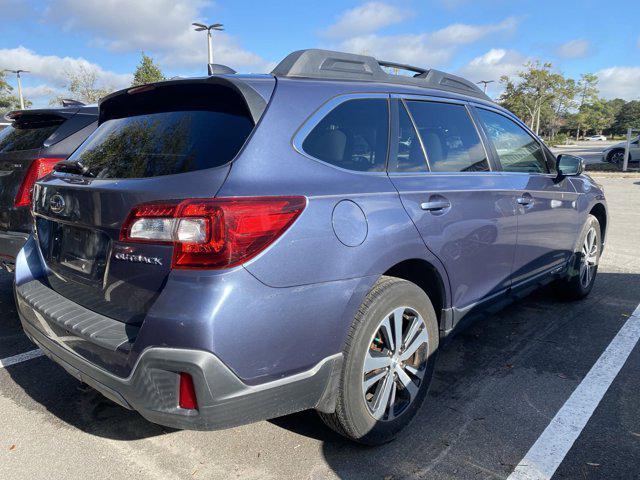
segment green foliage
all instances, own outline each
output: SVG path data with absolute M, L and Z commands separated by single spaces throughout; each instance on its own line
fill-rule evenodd
M 628 128 L 640 129 L 640 101 L 634 100 L 623 105 L 616 116 L 613 126 L 613 132 L 620 134 L 625 134 Z
M 505 107 L 512 111 L 521 118 L 537 133 L 545 133 L 555 143 L 554 137 L 561 131 L 574 133 L 577 139 L 582 135 L 607 133 L 612 134 L 625 134 L 627 127 L 640 128 L 640 101 L 625 102 L 621 99 L 606 100 L 599 97 L 598 76 L 589 73 L 582 74 L 577 82 L 553 71 L 550 63 L 530 62 L 524 65 L 524 69 L 513 79 L 505 76 L 500 79 L 505 89 L 498 101 Z
M 137 67 L 133 79 L 132 86 L 137 86 L 149 83 L 152 83 L 164 80 L 165 78 L 159 67 L 154 63 L 153 59 L 142 52 L 142 57 L 140 63 Z
M 559 133 L 552 138 L 546 142 L 549 146 L 564 145 L 565 145 L 569 142 L 569 138 L 567 134 L 565 133 Z
M 500 79 L 504 87 L 504 91 L 499 100 L 501 104 L 523 118 L 533 131 L 539 132 L 541 128 L 557 128 L 560 116 L 565 114 L 569 109 L 573 107 L 576 87 L 575 81 L 553 71 L 550 63 L 530 62 L 524 65 L 525 70 L 519 72 L 516 81 L 504 76 Z

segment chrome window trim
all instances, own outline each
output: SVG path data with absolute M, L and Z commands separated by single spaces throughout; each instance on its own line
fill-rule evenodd
M 391 96 L 387 93 L 377 93 L 358 93 L 340 94 L 331 98 L 324 103 L 306 119 L 294 134 L 291 142 L 294 150 L 307 158 L 331 167 L 338 170 L 354 174 L 386 176 L 389 145 L 389 138 L 388 141 L 387 154 L 384 163 L 384 168 L 380 171 L 363 171 L 347 169 L 330 163 L 311 155 L 304 151 L 302 146 L 304 141 L 311 131 L 333 110 L 345 102 L 353 100 L 372 99 L 383 99 L 387 100 L 387 106 L 388 122 L 390 122 L 389 97 Z M 390 125 L 388 125 L 388 136 L 390 131 Z

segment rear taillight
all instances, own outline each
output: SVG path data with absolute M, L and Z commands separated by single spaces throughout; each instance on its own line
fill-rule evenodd
M 191 199 L 182 201 L 149 203 L 134 207 L 122 227 L 120 238 L 122 242 L 135 243 L 174 244 L 172 268 L 187 269 L 219 269 L 232 267 L 245 262 L 262 251 L 278 238 L 295 220 L 306 206 L 306 197 L 241 197 L 206 199 Z
M 27 171 L 23 181 L 19 189 L 15 199 L 14 206 L 17 207 L 29 206 L 31 204 L 33 189 L 36 182 L 53 171 L 53 166 L 65 158 L 38 158 L 32 162 Z

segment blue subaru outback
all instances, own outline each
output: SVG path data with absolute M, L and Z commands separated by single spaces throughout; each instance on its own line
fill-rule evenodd
M 150 421 L 177 428 L 212 430 L 316 408 L 329 426 L 351 439 L 372 445 L 389 441 L 413 418 L 427 393 L 440 340 L 498 300 L 516 297 L 550 281 L 558 293 L 570 299 L 584 298 L 592 288 L 604 242 L 608 214 L 602 189 L 583 173 L 583 159 L 564 155 L 557 157 L 512 114 L 494 103 L 471 82 L 443 72 L 379 61 L 371 57 L 317 50 L 290 53 L 270 75 L 213 74 L 205 78 L 171 80 L 116 92 L 100 102 L 98 128 L 69 159 L 56 165 L 54 172 L 37 184 L 33 194 L 34 231 L 16 260 L 15 290 L 21 322 L 28 336 L 71 374 L 124 407 L 134 409 Z M 410 75 L 390 75 L 389 69 L 407 71 Z

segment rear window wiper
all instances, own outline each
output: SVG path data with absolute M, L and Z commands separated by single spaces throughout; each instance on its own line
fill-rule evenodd
M 96 176 L 92 174 L 88 168 L 84 166 L 81 162 L 74 160 L 65 160 L 57 163 L 54 167 L 54 171 L 64 173 L 76 174 L 81 175 L 87 177 L 92 177 Z

